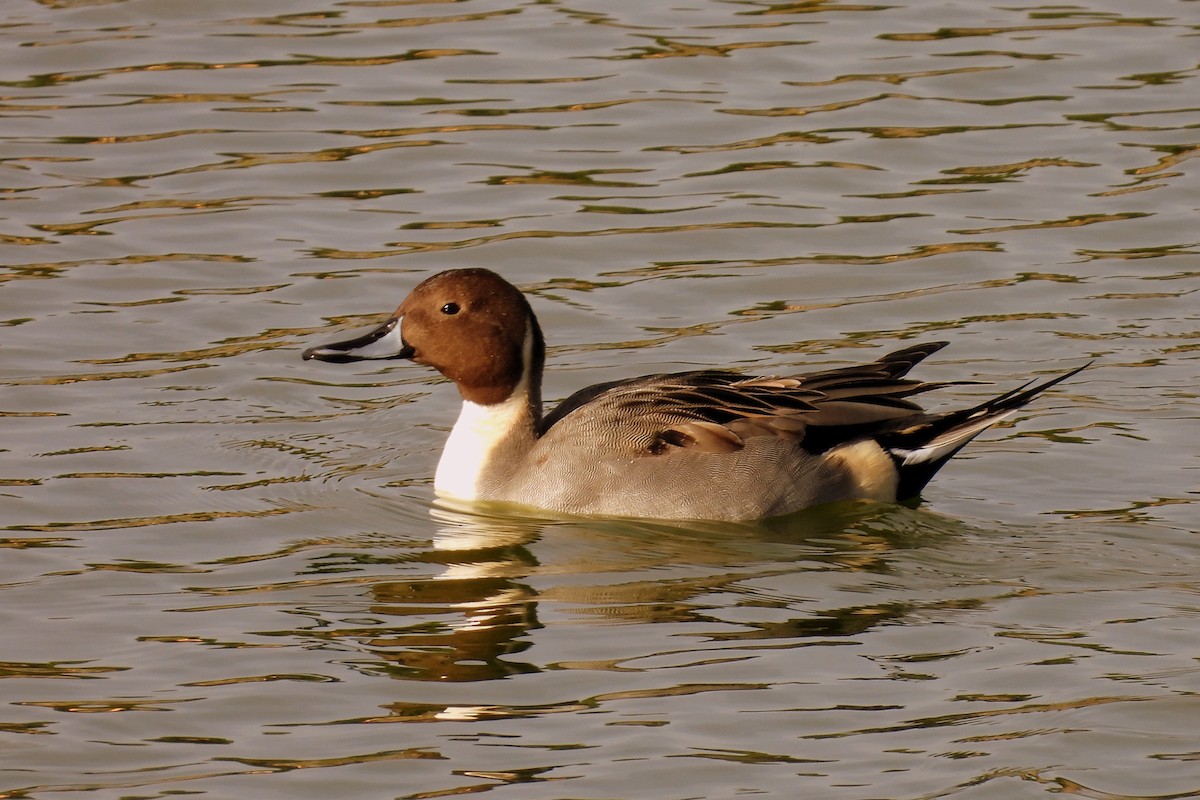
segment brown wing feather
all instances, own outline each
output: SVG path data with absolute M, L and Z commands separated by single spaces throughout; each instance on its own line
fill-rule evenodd
M 941 348 L 945 343 L 933 343 L 900 350 L 867 365 L 826 370 L 795 377 L 765 377 L 743 378 L 735 373 L 712 370 L 651 376 L 606 387 L 605 401 L 619 404 L 623 414 L 659 422 L 647 452 L 658 455 L 680 447 L 715 453 L 728 453 L 740 449 L 748 437 L 772 436 L 798 442 L 814 452 L 895 424 L 896 420 L 923 413 L 919 404 L 904 398 L 946 385 L 902 378 L 922 358 Z

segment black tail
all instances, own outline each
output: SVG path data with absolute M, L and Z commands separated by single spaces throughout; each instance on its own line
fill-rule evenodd
M 928 482 L 945 463 L 973 438 L 987 428 L 1008 416 L 1050 388 L 1082 371 L 1094 362 L 1090 362 L 1064 374 L 1035 385 L 1033 381 L 969 409 L 941 414 L 924 415 L 904 425 L 877 435 L 876 440 L 895 460 L 899 473 L 897 498 L 903 500 L 918 496 Z

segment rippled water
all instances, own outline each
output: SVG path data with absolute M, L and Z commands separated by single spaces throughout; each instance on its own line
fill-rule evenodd
M 693 4 L 366 0 L 307 5 L 270 0 L 12 0 L 0 12 L 0 416 L 1 797 L 430 798 L 490 792 L 502 798 L 849 798 L 1200 797 L 1200 556 L 1197 182 L 1200 6 L 1193 0 L 1024 5 L 908 0 L 887 4 L 699 0 Z M 1096 357 L 1099 363 L 975 444 L 933 483 L 921 508 L 851 505 L 754 526 L 475 517 L 433 508 L 430 476 L 455 407 L 454 390 L 415 364 L 335 366 L 300 362 L 299 349 L 380 319 L 421 276 L 462 265 L 490 265 L 529 291 L 551 342 L 547 395 L 630 374 L 720 364 L 768 374 L 867 359 L 916 340 L 950 339 L 921 377 L 995 381 L 941 391 L 947 408 Z

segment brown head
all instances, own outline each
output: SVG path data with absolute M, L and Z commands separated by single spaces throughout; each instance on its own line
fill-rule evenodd
M 444 271 L 421 282 L 400 305 L 391 319 L 375 330 L 357 339 L 305 350 L 303 358 L 339 362 L 403 357 L 433 367 L 455 383 L 464 399 L 480 405 L 491 405 L 509 399 L 527 371 L 531 401 L 540 412 L 540 382 L 544 353 L 543 337 L 528 302 L 518 289 L 490 270 L 475 268 Z
M 401 330 L 404 343 L 414 351 L 410 357 L 415 362 L 433 367 L 455 382 L 464 398 L 481 405 L 490 405 L 508 399 L 526 369 L 526 341 L 528 336 L 530 349 L 528 369 L 540 376 L 544 350 L 541 332 L 528 302 L 521 292 L 497 274 L 484 268 L 445 271 L 420 283 L 397 309 L 396 316 L 402 317 Z

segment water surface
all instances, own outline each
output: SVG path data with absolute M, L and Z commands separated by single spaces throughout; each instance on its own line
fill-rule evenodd
M 1192 0 L 1030 5 L 935 2 L 525 2 L 182 3 L 174 0 L 24 1 L 0 11 L 0 529 L 1 797 L 46 799 L 155 797 L 428 798 L 484 793 L 513 798 L 1034 798 L 1066 794 L 1100 799 L 1200 796 L 1196 731 L 1200 686 L 1197 305 L 1198 5 Z M 304 364 L 299 351 L 383 318 L 418 280 L 443 268 L 492 267 L 528 291 L 550 340 L 547 396 L 631 374 L 714 365 L 772 374 L 868 359 L 920 340 L 950 340 L 920 377 L 995 382 L 940 391 L 936 407 L 954 407 L 1094 358 L 1097 364 L 976 442 L 932 483 L 920 508 L 848 505 L 757 525 L 666 524 L 463 514 L 434 506 L 430 478 L 457 404 L 452 388 L 420 366 Z

